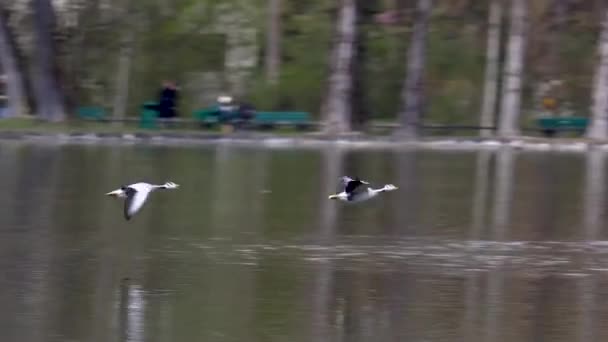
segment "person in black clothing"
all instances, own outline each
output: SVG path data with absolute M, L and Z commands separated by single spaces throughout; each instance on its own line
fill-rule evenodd
M 177 117 L 176 106 L 178 98 L 178 93 L 177 88 L 174 82 L 170 81 L 165 81 L 159 95 L 158 110 L 160 118 L 173 118 Z
M 238 119 L 240 128 L 246 128 L 250 127 L 251 122 L 255 115 L 255 110 L 254 106 L 249 103 L 246 102 L 242 102 L 239 106 L 237 110 L 238 114 Z

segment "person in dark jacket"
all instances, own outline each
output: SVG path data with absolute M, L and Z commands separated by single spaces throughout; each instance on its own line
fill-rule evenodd
M 238 114 L 239 129 L 240 128 L 249 128 L 253 119 L 254 119 L 255 115 L 255 110 L 254 106 L 247 102 L 242 101 L 237 110 Z
M 170 81 L 165 81 L 159 95 L 158 107 L 159 117 L 162 118 L 173 118 L 177 116 L 176 108 L 178 97 L 178 91 L 176 86 L 174 82 Z

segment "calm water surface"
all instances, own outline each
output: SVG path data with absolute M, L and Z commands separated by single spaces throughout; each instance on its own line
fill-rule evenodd
M 1 143 L 0 148 L 0 262 L 0 341 L 517 341 L 604 341 L 608 339 L 608 246 L 606 226 L 606 158 L 600 151 L 585 154 L 535 153 L 516 151 L 447 152 L 414 150 L 354 151 L 339 148 L 290 150 L 222 146 L 187 148 L 151 146 L 86 146 L 45 144 Z M 123 220 L 121 202 L 102 195 L 120 185 L 141 180 L 161 183 L 169 179 L 182 185 L 178 191 L 156 193 L 131 222 Z M 401 189 L 351 207 L 326 199 L 337 187 L 337 178 L 345 174 L 358 175 L 380 185 L 391 182 Z

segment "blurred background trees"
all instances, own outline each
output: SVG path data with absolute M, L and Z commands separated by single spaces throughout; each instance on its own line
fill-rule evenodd
M 72 114 L 77 106 L 101 105 L 118 116 L 137 116 L 141 103 L 154 99 L 163 79 L 177 80 L 181 90 L 180 114 L 188 117 L 193 109 L 211 105 L 219 94 L 228 94 L 267 110 L 287 109 L 309 111 L 318 118 L 341 123 L 338 132 L 360 127 L 370 120 L 394 120 L 407 108 L 405 96 L 401 95 L 413 70 L 420 70 L 419 122 L 449 125 L 502 125 L 504 135 L 518 134 L 518 128 L 546 109 L 541 105 L 549 98 L 553 103 L 551 114 L 589 116 L 604 6 L 603 1 L 563 0 L 520 1 L 516 0 L 434 0 L 430 9 L 421 57 L 425 67 L 409 70 L 407 66 L 417 43 L 415 29 L 420 21 L 419 0 L 334 1 L 256 0 L 165 0 L 136 2 L 131 0 L 24 0 L 0 2 L 0 60 L 5 82 L 4 94 L 11 94 L 7 112 L 14 115 L 33 114 L 49 120 L 60 120 Z M 344 6 L 353 6 L 352 27 L 346 32 L 340 23 L 344 15 Z M 337 55 L 348 51 L 348 64 L 337 63 Z

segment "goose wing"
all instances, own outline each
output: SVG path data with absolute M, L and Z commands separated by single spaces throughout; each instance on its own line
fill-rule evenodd
M 139 211 L 145 202 L 150 191 L 139 191 L 131 187 L 127 187 L 126 192 L 127 197 L 124 204 L 124 216 L 126 220 L 128 220 Z
M 369 184 L 366 182 L 361 180 L 357 177 L 353 179 L 347 176 L 342 177 L 342 179 L 344 187 L 344 192 L 349 193 L 354 193 L 357 188 L 361 185 L 364 184 Z

